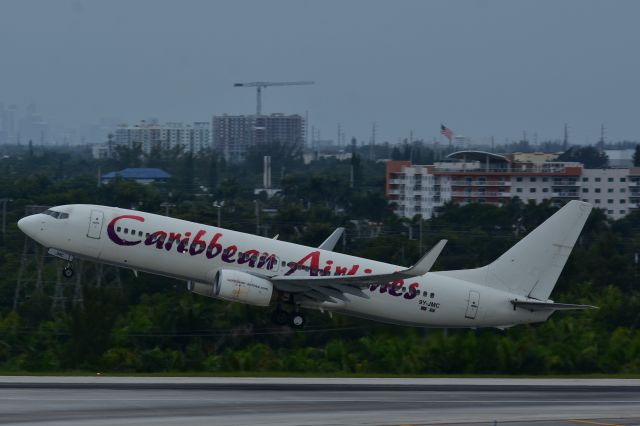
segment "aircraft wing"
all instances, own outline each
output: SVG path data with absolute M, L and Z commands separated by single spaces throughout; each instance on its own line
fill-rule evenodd
M 302 294 L 317 301 L 332 301 L 331 298 L 348 301 L 345 294 L 368 298 L 370 297 L 361 290 L 375 283 L 385 283 L 425 275 L 431 269 L 441 252 L 447 240 L 441 240 L 412 267 L 391 273 L 375 274 L 360 276 L 278 276 L 270 278 L 275 287 L 283 291 Z

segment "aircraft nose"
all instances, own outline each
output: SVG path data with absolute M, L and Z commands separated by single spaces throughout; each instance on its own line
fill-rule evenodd
M 22 218 L 18 221 L 17 225 L 20 230 L 26 234 L 30 236 L 34 234 L 37 224 L 37 220 L 34 215 L 30 215 Z

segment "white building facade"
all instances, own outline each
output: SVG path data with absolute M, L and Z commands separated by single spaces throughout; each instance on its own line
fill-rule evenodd
M 211 148 L 212 135 L 211 130 L 211 126 L 209 122 L 196 122 L 189 124 L 177 122 L 169 122 L 165 124 L 160 124 L 154 121 L 150 122 L 142 121 L 139 124 L 131 126 L 127 125 L 122 125 L 116 128 L 114 142 L 116 146 L 123 146 L 132 147 L 138 144 L 141 146 L 143 152 L 150 153 L 154 148 L 168 150 L 179 147 L 185 152 L 192 152 L 195 154 L 203 150 Z
M 450 160 L 430 165 L 413 165 L 407 161 L 388 161 L 386 167 L 386 195 L 398 216 L 410 218 L 418 214 L 426 218 L 432 217 L 443 204 L 450 201 L 462 204 L 473 202 L 501 205 L 511 198 L 517 197 L 526 203 L 530 201 L 538 203 L 548 200 L 559 205 L 569 200 L 582 200 L 593 204 L 595 208 L 601 208 L 612 220 L 621 218 L 640 206 L 640 168 L 598 169 L 585 169 L 581 163 L 569 162 L 555 162 L 537 163 L 513 161 L 504 156 L 476 151 L 460 151 L 449 156 Z

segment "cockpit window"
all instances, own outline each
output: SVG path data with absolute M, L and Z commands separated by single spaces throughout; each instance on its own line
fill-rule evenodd
M 69 214 L 64 212 L 59 212 L 49 209 L 41 213 L 51 216 L 56 219 L 67 219 L 69 216 Z

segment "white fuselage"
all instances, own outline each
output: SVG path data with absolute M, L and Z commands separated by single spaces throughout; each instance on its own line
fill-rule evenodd
M 390 273 L 400 270 L 399 266 L 201 224 L 143 212 L 96 205 L 69 205 L 56 207 L 56 211 L 67 212 L 70 217 L 61 219 L 42 214 L 32 215 L 21 220 L 19 225 L 22 230 L 45 247 L 57 249 L 77 257 L 188 281 L 211 282 L 216 271 L 222 269 L 238 270 L 267 278 L 281 275 L 312 276 L 321 274 L 340 275 L 360 275 Z M 304 304 L 310 307 L 391 323 L 431 327 L 501 327 L 547 320 L 550 312 L 515 310 L 510 302 L 517 295 L 434 272 L 401 283 L 373 285 L 363 291 L 371 298 L 347 295 L 347 301 Z

